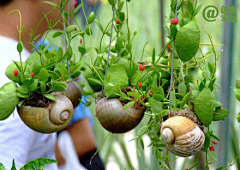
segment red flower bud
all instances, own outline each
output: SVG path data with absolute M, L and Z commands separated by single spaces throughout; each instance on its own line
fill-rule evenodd
M 212 141 L 213 144 L 217 145 L 217 142 L 216 141 Z
M 77 81 L 81 78 L 78 77 L 74 79 L 76 80 Z
M 167 49 L 170 50 L 170 46 L 168 44 Z
M 142 70 L 142 64 L 139 65 L 139 70 Z
M 192 106 L 191 105 L 190 110 L 193 111 L 194 107 Z
M 119 24 L 120 23 L 119 19 L 116 19 L 116 24 Z
M 60 77 L 63 77 L 61 75 L 60 73 Z
M 82 44 L 82 40 L 83 41 L 81 37 L 80 42 L 80 44 Z
M 215 151 L 215 148 L 212 146 L 210 146 L 209 149 L 211 151 Z
M 75 8 L 78 4 L 78 2 L 76 0 L 74 3 Z
M 153 93 L 152 95 L 151 91 L 148 91 L 148 93 L 152 98 Z
M 33 79 L 34 74 L 35 73 L 30 73 L 30 74 Z
M 215 111 L 213 111 L 213 115 L 215 115 Z
M 172 18 L 171 20 L 171 24 L 175 24 L 174 25 L 178 24 L 178 18 Z
M 139 89 L 140 87 L 141 89 L 142 84 L 140 81 L 138 84 Z
M 77 27 L 76 26 L 75 31 L 77 31 Z
M 142 71 L 146 70 L 145 69 L 145 65 L 142 66 Z
M 18 74 L 18 70 L 17 69 L 13 71 L 14 75 L 17 76 Z
M 184 169 L 187 170 L 188 170 L 188 168 Z

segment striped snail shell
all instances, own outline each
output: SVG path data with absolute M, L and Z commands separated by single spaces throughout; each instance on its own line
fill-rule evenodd
M 107 130 L 113 133 L 124 133 L 129 131 L 136 127 L 140 122 L 142 119 L 144 115 L 145 108 L 144 107 L 138 108 L 134 108 L 132 107 L 126 110 L 123 109 L 123 104 L 117 99 L 109 99 L 105 97 L 98 102 L 96 106 L 96 116 L 98 119 L 101 125 Z
M 54 92 L 51 94 L 56 95 L 63 95 L 69 98 L 72 103 L 74 108 L 75 108 L 79 105 L 80 101 L 78 100 L 82 98 L 82 92 L 80 87 L 77 82 L 73 81 L 70 84 L 69 89 L 67 91 L 61 92 Z M 67 82 L 66 84 L 68 85 Z
M 192 155 L 200 151 L 205 141 L 205 136 L 202 130 L 191 120 L 185 117 L 181 116 L 173 116 L 175 117 L 171 117 L 161 124 L 161 132 L 162 140 L 165 144 L 168 149 L 174 154 L 183 157 L 187 157 Z
M 55 98 L 56 98 L 56 102 L 51 103 L 47 108 L 36 107 L 26 106 L 18 107 L 18 112 L 20 117 L 25 124 L 30 128 L 35 131 L 42 133 L 52 133 L 60 130 L 66 127 L 70 122 L 72 118 L 73 112 L 73 106 L 71 102 L 66 96 L 60 95 L 56 95 Z

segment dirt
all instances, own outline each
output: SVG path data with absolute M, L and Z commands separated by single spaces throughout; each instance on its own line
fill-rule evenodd
M 52 101 L 49 99 L 45 97 L 41 94 L 39 94 L 35 92 L 36 93 L 32 93 L 29 99 L 24 102 L 23 105 L 26 106 L 37 107 L 46 108 L 50 105 Z

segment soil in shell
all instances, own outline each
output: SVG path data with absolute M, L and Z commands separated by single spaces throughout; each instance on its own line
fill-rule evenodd
M 52 102 L 51 100 L 45 97 L 41 94 L 39 94 L 35 92 L 36 93 L 33 93 L 31 94 L 29 99 L 24 102 L 23 105 L 26 106 L 36 107 L 47 108 Z

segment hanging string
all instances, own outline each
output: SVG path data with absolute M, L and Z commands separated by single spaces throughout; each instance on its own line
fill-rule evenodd
M 170 84 L 170 88 L 169 103 L 169 112 L 170 110 L 169 114 L 171 111 L 171 105 L 172 91 L 173 77 L 174 62 L 174 58 L 175 44 L 175 40 L 174 38 L 173 45 L 172 54 L 172 58 L 171 73 Z M 178 1 L 176 0 L 175 16 L 176 19 L 177 17 L 177 11 L 178 5 Z M 172 0 L 171 4 L 172 3 L 173 6 L 173 0 Z
M 70 72 L 69 59 L 67 59 L 67 64 L 68 78 L 69 79 L 66 91 L 68 91 L 70 87 L 70 79 L 71 81 Z M 67 1 L 68 5 L 68 22 L 70 22 L 70 1 L 69 0 Z M 66 28 L 66 23 L 64 18 L 63 20 L 64 33 L 65 37 L 67 37 Z M 63 12 L 62 16 L 63 18 L 65 17 L 64 14 L 64 9 Z M 67 42 L 65 42 L 66 48 L 69 48 L 67 46 Z
M 113 13 L 111 28 L 110 38 L 109 47 L 108 54 L 107 63 L 105 71 L 104 80 L 102 87 L 102 97 L 104 94 L 104 81 L 105 83 L 107 73 L 109 60 L 110 54 L 111 45 L 112 39 L 113 25 L 115 13 L 115 6 L 116 0 L 114 0 Z

